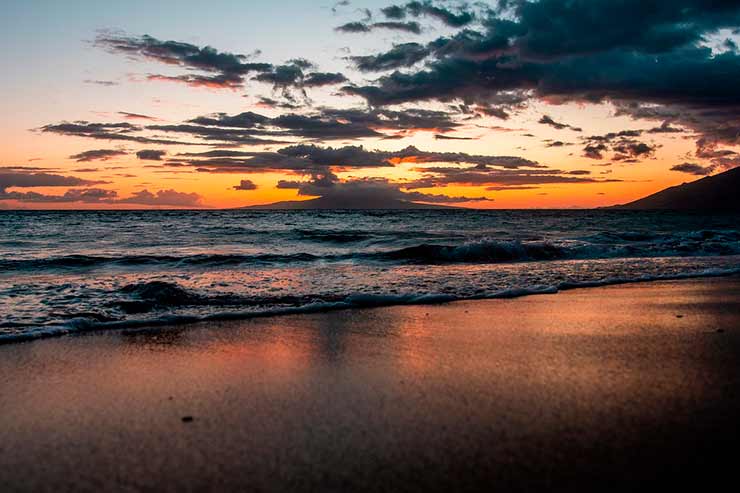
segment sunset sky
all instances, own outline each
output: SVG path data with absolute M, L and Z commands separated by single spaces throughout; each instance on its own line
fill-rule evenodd
M 560 208 L 601 206 L 631 201 L 660 189 L 740 166 L 740 2 L 725 1 L 502 0 L 498 2 L 276 1 L 210 0 L 100 2 L 96 1 L 8 0 L 0 18 L 3 117 L 0 123 L 0 208 L 55 209 L 180 207 L 227 208 L 317 197 L 366 197 L 368 201 L 398 200 L 483 208 Z

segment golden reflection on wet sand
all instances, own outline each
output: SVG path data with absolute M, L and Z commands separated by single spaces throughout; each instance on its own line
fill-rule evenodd
M 645 461 L 659 456 L 658 469 L 698 460 L 675 451 L 703 434 L 706 440 L 723 439 L 718 431 L 738 408 L 738 325 L 740 280 L 724 279 L 618 286 L 515 299 L 457 303 L 438 306 L 408 306 L 282 317 L 158 330 L 110 332 L 0 347 L 0 462 L 7 485 L 49 486 L 49 477 L 70 485 L 106 483 L 140 490 L 163 484 L 196 488 L 215 484 L 273 490 L 299 486 L 337 488 L 381 483 L 393 489 L 414 477 L 431 489 L 453 484 L 588 485 L 591 477 L 614 475 L 625 480 L 649 475 Z M 180 420 L 186 415 L 195 418 L 189 425 Z

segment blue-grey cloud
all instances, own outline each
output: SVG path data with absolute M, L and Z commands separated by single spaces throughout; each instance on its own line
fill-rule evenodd
M 95 150 L 85 151 L 68 157 L 78 162 L 105 161 L 110 160 L 110 159 L 128 154 L 125 150 L 115 149 L 99 149 Z

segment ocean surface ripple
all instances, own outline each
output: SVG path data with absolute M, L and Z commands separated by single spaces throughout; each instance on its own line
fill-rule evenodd
M 740 216 L 628 211 L 235 211 L 122 211 L 58 212 L 0 211 L 0 343 L 100 328 L 117 328 L 395 304 L 436 303 L 463 299 L 510 297 L 615 283 L 740 273 Z

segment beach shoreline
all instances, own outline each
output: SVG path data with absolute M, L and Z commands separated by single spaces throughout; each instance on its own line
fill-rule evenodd
M 349 296 L 341 301 L 311 303 L 303 306 L 291 306 L 258 311 L 213 313 L 205 316 L 167 315 L 163 318 L 123 320 L 101 320 L 82 317 L 68 324 L 59 326 L 42 326 L 17 332 L 0 333 L 0 346 L 50 338 L 88 333 L 121 330 L 154 329 L 159 327 L 166 331 L 167 327 L 225 322 L 238 322 L 253 319 L 364 309 L 414 305 L 423 306 L 461 302 L 506 299 L 543 295 L 551 295 L 573 290 L 631 284 L 685 280 L 710 280 L 714 278 L 739 277 L 740 268 L 710 269 L 697 273 L 686 273 L 655 275 L 647 275 L 631 278 L 610 278 L 592 281 L 562 282 L 556 285 L 546 285 L 527 288 L 511 288 L 487 294 L 463 297 L 445 294 L 398 295 L 359 295 Z M 177 287 L 166 283 L 162 283 L 163 290 L 178 289 Z
M 0 491 L 275 491 L 298 490 L 345 491 L 468 491 L 499 488 L 506 490 L 612 490 L 671 485 L 718 485 L 732 474 L 732 456 L 723 454 L 723 446 L 735 443 L 736 416 L 740 410 L 740 278 L 736 276 L 605 286 L 510 299 L 465 301 L 436 305 L 408 305 L 151 328 L 101 331 L 0 346 Z

